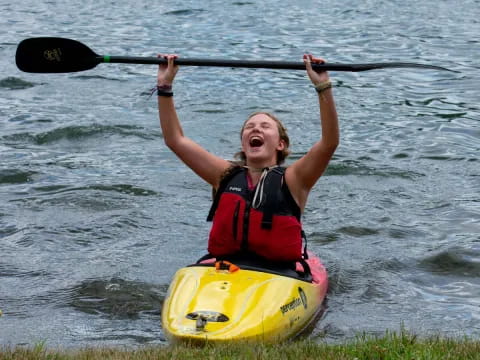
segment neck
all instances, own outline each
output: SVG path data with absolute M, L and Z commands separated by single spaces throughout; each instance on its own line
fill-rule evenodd
M 251 159 L 246 159 L 245 163 L 245 167 L 249 169 L 250 171 L 255 172 L 261 172 L 266 168 L 271 168 L 277 166 L 276 158 L 272 158 L 268 159 L 267 158 L 261 159 L 253 159 L 249 158 Z
M 272 165 L 261 167 L 256 167 L 245 165 L 244 167 L 248 169 L 250 172 L 255 173 L 260 173 L 267 169 L 267 170 L 273 168 L 277 166 L 275 163 L 274 165 Z

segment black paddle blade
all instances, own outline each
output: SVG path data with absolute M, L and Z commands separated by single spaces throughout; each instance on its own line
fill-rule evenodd
M 26 72 L 39 73 L 60 73 L 81 71 L 91 69 L 100 63 L 103 60 L 89 48 L 85 45 L 77 41 L 69 39 L 53 37 L 39 37 L 37 38 L 31 38 L 23 40 L 18 46 L 16 53 L 16 64 L 19 69 Z

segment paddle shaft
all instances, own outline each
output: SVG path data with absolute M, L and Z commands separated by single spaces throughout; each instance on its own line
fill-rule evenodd
M 252 60 L 236 60 L 214 59 L 201 59 L 193 58 L 187 59 L 177 58 L 174 63 L 180 66 L 196 66 L 219 67 L 242 68 L 255 68 L 272 69 L 295 70 L 305 70 L 305 64 L 301 62 L 274 61 Z M 336 63 L 312 64 L 314 70 L 333 71 L 344 71 L 357 72 L 385 68 L 400 68 L 417 67 L 441 70 L 445 70 L 445 68 L 436 66 L 411 63 L 402 63 L 396 62 L 394 63 L 379 63 L 357 64 L 340 64 Z M 139 64 L 166 64 L 166 59 L 153 57 L 141 57 L 111 56 L 98 56 L 96 60 L 100 63 L 116 63 Z

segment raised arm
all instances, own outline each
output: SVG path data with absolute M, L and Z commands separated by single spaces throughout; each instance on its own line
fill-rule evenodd
M 304 55 L 304 60 L 309 78 L 317 90 L 320 109 L 321 137 L 304 156 L 291 165 L 287 170 L 285 175 L 287 184 L 291 192 L 301 209 L 304 210 L 308 195 L 311 189 L 326 169 L 339 143 L 339 128 L 337 114 L 329 76 L 327 72 L 315 72 L 312 68 L 311 63 L 323 63 L 324 59 L 316 58 L 311 55 Z
M 159 65 L 157 80 L 158 98 L 158 104 L 160 123 L 165 143 L 181 160 L 203 179 L 214 187 L 218 187 L 221 176 L 230 165 L 228 161 L 216 156 L 209 152 L 189 138 L 185 136 L 176 112 L 173 97 L 172 87 L 174 79 L 178 71 L 178 66 L 174 65 L 175 55 L 158 55 L 166 58 L 168 61 L 168 65 Z

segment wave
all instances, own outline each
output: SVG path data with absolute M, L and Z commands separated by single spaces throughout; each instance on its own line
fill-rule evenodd
M 399 178 L 413 180 L 426 175 L 417 172 L 402 170 L 391 167 L 384 167 L 380 169 L 366 165 L 359 161 L 355 160 L 344 160 L 331 163 L 327 169 L 325 175 L 330 176 L 342 176 L 346 175 L 367 176 L 375 176 L 391 178 Z
M 4 264 L 0 263 L 0 278 L 5 277 L 5 278 L 9 277 L 24 278 L 34 278 L 41 277 L 43 278 L 51 275 L 47 271 L 43 270 L 28 270 L 17 267 L 10 264 Z
M 99 75 L 75 75 L 77 76 L 72 76 L 72 78 L 84 80 L 90 80 L 95 79 L 100 80 L 104 80 L 115 81 L 124 82 L 128 81 L 124 79 L 110 77 Z
M 164 11 L 163 15 L 184 16 L 195 15 L 201 12 L 203 12 L 206 10 L 202 9 L 178 9 L 180 10 L 176 10 L 165 12 Z
M 18 90 L 30 88 L 36 86 L 37 84 L 23 80 L 19 78 L 15 77 L 6 77 L 8 78 L 1 79 L 0 82 L 0 88 L 3 88 L 11 90 Z
M 0 228 L 0 239 L 5 238 L 14 234 L 20 231 L 15 225 L 7 225 L 3 224 Z M 5 215 L 0 213 L 0 217 Z
M 161 196 L 157 192 L 137 186 L 126 184 L 116 184 L 112 185 L 89 185 L 81 187 L 73 187 L 64 185 L 40 187 L 34 189 L 40 193 L 11 200 L 10 203 L 19 203 L 33 211 L 43 211 L 48 207 L 67 209 L 86 209 L 91 212 L 105 212 L 122 209 L 128 209 L 132 207 L 132 203 L 131 196 L 140 196 L 144 197 L 153 196 Z M 109 194 L 105 192 L 115 193 L 117 194 Z
M 169 285 L 156 285 L 135 281 L 131 281 L 118 278 L 112 278 L 106 279 L 86 280 L 71 289 L 65 290 L 69 292 L 70 299 L 68 305 L 81 312 L 113 318 L 120 319 L 134 319 L 143 314 L 148 314 L 158 317 Z
M 39 174 L 34 171 L 27 171 L 16 169 L 0 169 L 0 184 L 19 184 L 31 182 L 34 175 Z
M 142 127 L 130 125 L 106 125 L 92 124 L 94 125 L 82 126 L 67 126 L 36 134 L 28 133 L 20 133 L 2 136 L 3 140 L 7 143 L 11 142 L 18 143 L 33 143 L 37 145 L 46 145 L 66 140 L 71 141 L 76 141 L 99 136 L 112 136 L 119 135 L 124 137 L 133 136 L 148 140 L 153 140 L 159 135 L 152 135 L 151 131 L 148 131 Z
M 449 275 L 460 276 L 468 278 L 475 278 L 480 276 L 480 253 L 471 249 L 457 248 L 451 248 L 435 255 L 424 258 L 419 265 L 424 270 L 440 275 Z
M 329 277 L 329 287 L 328 294 L 337 296 L 347 294 L 356 294 L 360 300 L 367 302 L 380 298 L 384 301 L 390 301 L 393 295 L 388 292 L 386 284 L 390 283 L 392 278 L 397 278 L 399 274 L 409 267 L 396 258 L 377 258 L 360 265 L 360 268 L 345 268 L 336 264 L 328 267 Z
M 317 244 L 326 244 L 338 241 L 341 238 L 339 234 L 335 232 L 313 232 L 307 235 L 307 241 L 310 242 Z
M 71 187 L 63 185 L 48 186 L 35 188 L 36 192 L 37 191 L 43 192 L 43 195 L 50 195 L 62 193 L 66 192 L 81 191 L 91 191 L 89 190 L 98 191 L 111 191 L 129 195 L 138 196 L 154 196 L 159 194 L 154 191 L 150 190 L 136 186 L 128 184 L 120 184 L 104 185 L 96 184 L 94 185 L 89 185 L 81 187 Z
M 379 230 L 365 227 L 353 226 L 345 226 L 338 229 L 337 232 L 347 235 L 357 237 L 369 236 L 373 235 L 377 235 L 381 232 Z

